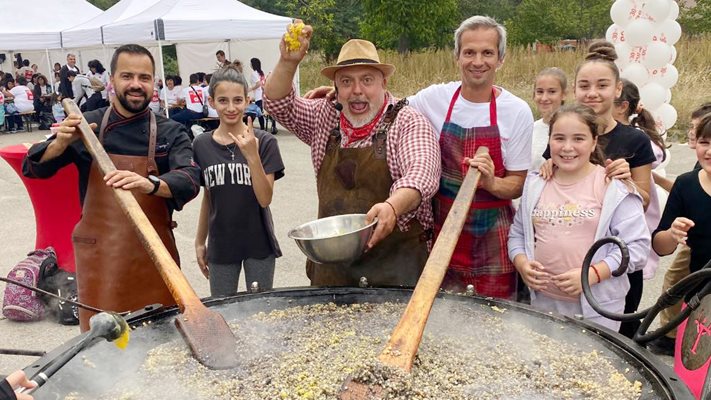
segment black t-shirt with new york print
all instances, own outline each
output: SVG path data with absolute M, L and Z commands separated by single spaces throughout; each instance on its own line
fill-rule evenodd
M 213 132 L 207 132 L 196 137 L 193 143 L 194 160 L 201 168 L 201 185 L 208 190 L 210 197 L 210 206 L 207 250 L 209 263 L 224 264 L 233 264 L 248 258 L 262 259 L 270 255 L 280 256 L 281 252 L 275 237 L 272 218 L 269 208 L 263 208 L 259 205 L 252 185 L 251 172 L 247 162 L 237 146 L 233 144 L 227 146 L 220 144 L 213 139 Z M 259 140 L 259 154 L 266 175 L 273 174 L 276 180 L 284 176 L 284 167 L 279 150 L 277 139 L 265 131 L 254 129 L 255 135 Z

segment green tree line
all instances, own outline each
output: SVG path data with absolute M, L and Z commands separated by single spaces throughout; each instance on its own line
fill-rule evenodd
M 439 48 L 451 46 L 453 32 L 461 21 L 473 15 L 488 15 L 505 24 L 509 33 L 509 43 L 516 45 L 528 45 L 536 42 L 554 43 L 562 39 L 587 39 L 603 37 L 607 28 L 612 22 L 608 11 L 615 0 L 373 0 L 241 0 L 246 4 L 266 12 L 299 18 L 312 25 L 316 31 L 313 46 L 321 51 L 328 62 L 336 57 L 342 43 L 351 38 L 364 38 L 373 41 L 379 48 L 396 49 L 402 53 L 427 48 Z M 679 21 L 685 34 L 698 34 L 711 32 L 711 0 L 697 0 L 694 7 L 682 4 Z M 88 0 L 105 11 L 119 0 Z

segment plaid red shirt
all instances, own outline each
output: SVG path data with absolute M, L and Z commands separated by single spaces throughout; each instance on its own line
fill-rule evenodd
M 402 215 L 398 219 L 398 226 L 402 232 L 407 230 L 409 221 L 416 217 L 425 229 L 433 227 L 433 217 L 431 199 L 438 189 L 441 167 L 440 150 L 435 131 L 427 119 L 413 108 L 407 106 L 402 108 L 387 132 L 387 163 L 393 182 L 390 194 L 401 188 L 411 188 L 419 191 L 422 199 L 417 209 Z M 274 100 L 264 97 L 264 104 L 270 115 L 300 139 L 311 147 L 312 164 L 317 175 L 325 156 L 328 139 L 333 128 L 339 126 L 339 114 L 333 103 L 324 99 L 308 100 L 295 95 L 293 88 L 289 95 L 282 99 Z M 382 122 L 383 116 L 371 135 L 363 139 L 349 144 L 348 148 L 361 148 L 371 146 L 373 136 Z M 389 104 L 395 104 L 397 100 L 387 91 L 385 100 Z M 341 147 L 346 147 L 347 137 L 341 134 Z

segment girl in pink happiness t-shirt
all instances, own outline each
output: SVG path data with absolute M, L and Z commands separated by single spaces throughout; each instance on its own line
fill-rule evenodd
M 558 167 L 548 182 L 540 177 L 538 172 L 531 172 L 527 178 L 519 208 L 509 234 L 509 256 L 531 292 L 531 306 L 546 312 L 551 311 L 570 316 L 578 314 L 601 325 L 617 330 L 620 322 L 606 319 L 595 312 L 581 293 L 581 266 L 586 253 L 595 241 L 606 236 L 618 236 L 628 245 L 630 254 L 629 270 L 634 271 L 643 268 L 650 250 L 650 235 L 645 223 L 642 200 L 629 181 L 611 180 L 605 178 L 604 160 L 597 146 L 599 128 L 598 118 L 590 107 L 580 105 L 567 105 L 558 110 L 551 118 L 549 141 L 551 158 Z M 623 313 L 625 297 L 630 284 L 626 274 L 614 278 L 610 273 L 618 268 L 621 257 L 618 247 L 608 245 L 601 248 L 595 255 L 589 275 L 593 293 L 601 306 L 612 312 Z

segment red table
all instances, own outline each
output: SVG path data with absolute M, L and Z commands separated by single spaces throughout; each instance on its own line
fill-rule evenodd
M 71 240 L 71 235 L 75 225 L 80 219 L 81 211 L 78 190 L 78 172 L 73 163 L 61 169 L 50 179 L 30 179 L 22 176 L 22 161 L 27 152 L 27 147 L 22 144 L 10 146 L 0 149 L 0 156 L 16 171 L 26 188 L 34 209 L 36 228 L 36 239 L 35 248 L 54 247 L 58 258 L 58 263 L 61 268 L 70 272 L 75 272 L 75 263 L 73 246 Z M 27 249 L 28 252 L 34 249 Z

